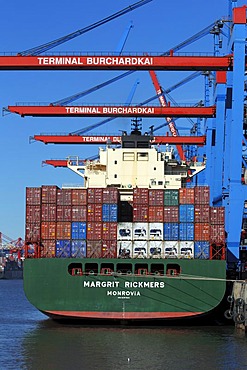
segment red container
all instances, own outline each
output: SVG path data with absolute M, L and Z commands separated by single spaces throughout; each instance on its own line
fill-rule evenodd
M 40 205 L 27 205 L 26 208 L 26 223 L 40 223 L 41 221 L 41 210 Z
M 87 247 L 86 256 L 89 258 L 101 258 L 102 252 L 102 242 L 98 240 L 90 240 L 88 241 L 87 242 Z
M 209 186 L 198 186 L 194 188 L 195 198 L 195 204 L 200 204 L 209 205 L 210 199 L 210 190 Z
M 225 243 L 225 231 L 224 224 L 211 224 L 210 229 L 210 242 L 213 243 Z
M 87 220 L 93 222 L 101 222 L 102 218 L 102 204 L 88 204 L 87 209 Z
M 103 240 L 102 243 L 102 255 L 101 253 L 102 258 L 117 258 L 117 244 L 116 239 L 114 240 Z
M 72 211 L 71 206 L 63 205 L 58 205 L 57 208 L 57 221 L 71 221 L 72 219 Z
M 71 237 L 71 223 L 69 222 L 63 222 L 61 221 L 56 223 L 56 238 L 59 239 L 70 239 Z
M 117 223 L 115 222 L 103 222 L 102 225 L 102 239 L 105 240 L 117 240 Z
M 80 206 L 88 204 L 87 203 L 87 189 L 72 189 L 71 194 L 71 199 L 72 205 L 80 205 Z
M 72 206 L 72 221 L 81 221 L 86 222 L 87 220 L 87 206 L 83 205 L 80 205 L 76 206 Z
M 87 191 L 87 197 L 88 203 L 101 203 L 102 205 L 103 195 L 103 189 L 101 188 L 88 188 Z
M 163 190 L 159 190 L 157 189 L 153 190 L 149 189 L 149 205 L 154 206 L 160 206 L 164 205 L 164 192 Z
M 175 222 L 179 222 L 179 207 L 177 206 L 165 206 L 164 209 L 164 217 L 162 222 L 166 222 L 168 223 Z
M 48 222 L 42 222 L 41 225 L 41 238 L 42 240 L 45 239 L 55 240 L 56 238 L 56 222 L 52 222 L 46 221 Z
M 219 224 L 224 225 L 225 221 L 225 208 L 223 207 L 210 207 L 210 223 L 213 224 Z
M 149 189 L 147 188 L 134 188 L 133 193 L 133 204 L 136 205 L 140 204 L 144 205 L 148 205 L 149 201 Z
M 41 191 L 41 198 L 42 203 L 56 203 L 57 201 L 57 190 L 59 189 L 57 186 L 53 185 L 43 185 Z
M 90 240 L 101 240 L 102 238 L 102 223 L 100 222 L 88 222 L 87 225 L 87 239 Z
M 41 230 L 40 223 L 28 223 L 27 221 L 25 228 L 25 240 L 29 242 L 39 242 L 41 238 Z
M 210 239 L 210 227 L 209 223 L 195 223 L 194 226 L 194 240 L 197 241 L 209 241 Z
M 194 209 L 194 222 L 197 223 L 209 223 L 210 219 L 210 208 L 208 205 L 200 204 L 195 204 Z
M 44 221 L 56 221 L 56 215 L 57 209 L 56 204 L 48 203 L 43 203 L 41 206 L 41 220 Z
M 182 204 L 194 204 L 194 188 L 180 188 L 179 191 L 179 203 Z
M 111 204 L 118 203 L 119 199 L 119 193 L 118 189 L 113 187 L 109 187 L 102 190 L 102 203 L 106 203 Z
M 57 192 L 57 204 L 60 205 L 71 205 L 72 203 L 71 196 L 71 189 L 58 189 Z
M 149 208 L 148 206 L 140 205 L 133 205 L 133 222 L 148 222 L 148 212 Z
M 223 243 L 212 243 L 210 246 L 210 259 L 215 260 L 225 260 L 226 256 L 226 251 L 225 244 Z
M 35 187 L 31 188 L 26 188 L 26 204 L 29 205 L 39 205 L 41 202 L 41 188 Z
M 163 222 L 164 218 L 164 207 L 162 206 L 149 206 L 148 209 L 148 221 L 151 222 Z
M 56 243 L 56 241 L 54 240 L 44 239 L 43 241 L 42 239 L 42 244 L 43 248 L 41 248 L 41 257 L 50 258 L 51 258 L 55 257 Z

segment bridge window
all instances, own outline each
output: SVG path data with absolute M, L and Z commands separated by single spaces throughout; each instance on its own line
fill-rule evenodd
M 137 160 L 140 161 L 148 161 L 148 153 L 144 153 L 140 152 L 141 153 L 137 153 Z
M 123 161 L 134 161 L 135 159 L 135 153 L 133 152 L 124 152 L 123 155 Z

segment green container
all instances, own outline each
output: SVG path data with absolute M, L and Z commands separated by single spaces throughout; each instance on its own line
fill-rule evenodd
M 167 206 L 177 206 L 179 203 L 179 191 L 177 190 L 166 189 L 168 190 L 164 190 L 164 205 Z

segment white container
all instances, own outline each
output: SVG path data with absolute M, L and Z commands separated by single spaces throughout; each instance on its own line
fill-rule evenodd
M 164 241 L 164 257 L 167 258 L 178 258 L 179 252 L 179 245 L 178 241 Z
M 133 244 L 133 258 L 147 258 L 148 248 L 148 243 L 147 241 L 143 241 L 139 240 L 140 241 L 134 241 Z
M 163 230 L 164 228 L 163 223 L 149 223 L 149 240 L 163 240 Z
M 132 258 L 133 256 L 133 243 L 132 241 L 122 240 L 117 242 L 117 257 L 120 258 Z
M 129 222 L 124 222 L 122 223 L 118 223 L 117 232 L 117 239 L 120 240 L 132 240 L 132 237 L 133 223 Z
M 143 223 L 139 222 L 137 223 L 133 223 L 133 240 L 148 240 L 148 223 Z
M 179 246 L 179 258 L 187 258 L 189 259 L 194 258 L 194 242 L 192 241 L 180 241 Z
M 148 242 L 148 257 L 153 258 L 163 258 L 164 254 L 164 242 L 159 240 L 152 240 Z

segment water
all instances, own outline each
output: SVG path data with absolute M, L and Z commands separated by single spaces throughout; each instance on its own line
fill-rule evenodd
M 81 326 L 59 324 L 52 321 L 32 307 L 26 299 L 22 287 L 22 280 L 0 280 L 0 370 L 18 369 L 39 370 L 95 370 L 146 370 L 167 370 L 190 370 L 194 369 L 211 370 L 217 369 L 232 370 L 238 370 L 247 369 L 246 335 L 235 330 L 234 326 L 200 327 L 158 327 L 144 328 Z

